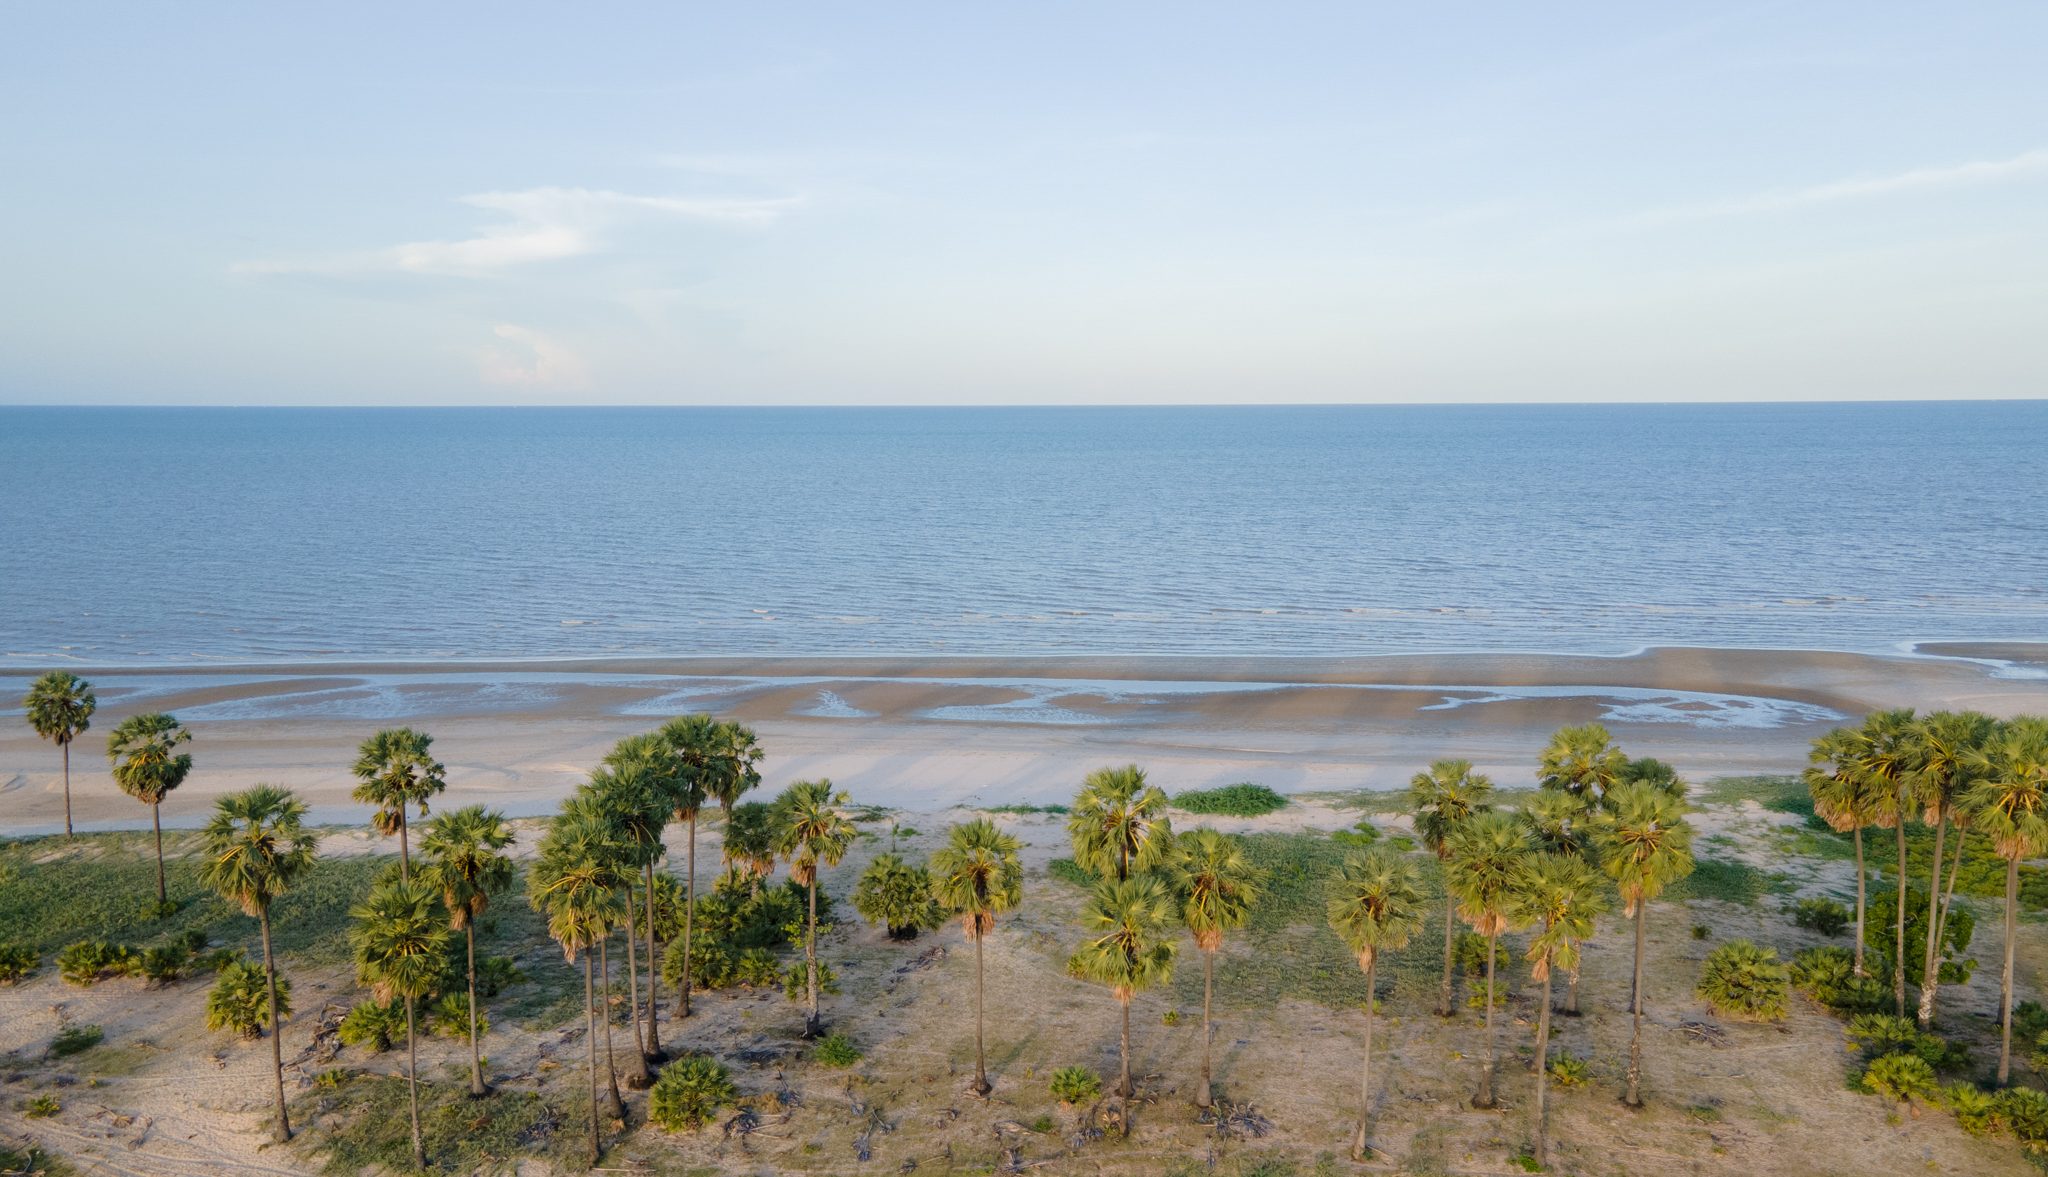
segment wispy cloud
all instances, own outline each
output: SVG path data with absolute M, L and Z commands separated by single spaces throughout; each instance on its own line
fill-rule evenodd
M 676 220 L 739 228 L 757 228 L 771 224 L 803 204 L 802 197 L 746 198 L 652 196 L 582 188 L 541 187 L 532 189 L 481 193 L 460 198 L 461 203 L 500 215 L 500 221 L 480 227 L 473 236 L 458 239 L 413 241 L 385 248 L 302 259 L 268 259 L 237 263 L 234 272 L 252 274 L 315 273 L 337 275 L 392 272 L 476 277 L 511 267 L 588 255 L 606 250 L 613 233 L 637 221 Z
M 496 342 L 485 347 L 478 355 L 480 381 L 488 385 L 540 389 L 578 390 L 588 387 L 587 372 L 581 360 L 573 351 L 541 332 L 519 325 L 506 323 L 497 325 L 491 330 Z
M 1767 192 L 1739 198 L 1675 206 L 1639 213 L 1625 219 L 1631 226 L 1646 227 L 1780 212 L 1840 202 L 1992 184 L 2031 174 L 2048 172 L 2048 149 L 2034 149 L 2006 158 L 1911 170 L 1883 176 L 1851 178 L 1802 188 Z

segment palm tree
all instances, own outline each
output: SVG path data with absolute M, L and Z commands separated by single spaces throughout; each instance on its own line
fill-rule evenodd
M 1591 833 L 1594 804 L 1581 796 L 1564 790 L 1537 790 L 1519 812 L 1530 832 L 1534 846 L 1540 852 L 1577 857 L 1592 867 L 1594 855 Z M 1567 977 L 1566 999 L 1562 1014 L 1575 1017 L 1579 1014 L 1578 992 L 1580 954 L 1574 951 L 1569 961 L 1562 964 Z
M 155 846 L 159 912 L 168 909 L 161 840 L 160 805 L 164 799 L 184 781 L 193 765 L 191 754 L 175 752 L 176 747 L 191 740 L 190 734 L 171 714 L 151 713 L 127 718 L 109 735 L 108 752 L 115 781 L 125 793 L 151 806 Z
M 932 891 L 940 904 L 962 918 L 964 931 L 975 947 L 976 1076 L 972 1090 L 985 1097 L 992 1088 L 986 1076 L 983 1028 L 984 990 L 984 940 L 994 929 L 997 916 L 1021 903 L 1022 864 L 1019 856 L 1021 843 L 983 818 L 951 827 L 947 843 L 932 858 Z
M 1512 813 L 1488 812 L 1471 817 L 1450 837 L 1445 865 L 1446 887 L 1458 902 L 1458 914 L 1488 941 L 1485 1030 L 1486 1052 L 1472 1106 L 1483 1109 L 1496 1106 L 1493 1083 L 1496 1064 L 1494 1030 L 1495 961 L 1499 934 L 1511 927 L 1508 905 L 1511 890 L 1532 848 L 1527 827 Z
M 433 991 L 443 970 L 449 930 L 442 913 L 436 909 L 437 891 L 426 883 L 387 879 L 372 889 L 367 899 L 349 912 L 356 923 L 350 934 L 360 982 L 370 987 L 379 1005 L 388 1006 L 395 999 L 403 999 L 406 1014 L 409 1104 L 414 1165 L 420 1170 L 426 1167 L 419 1112 L 415 1023 L 415 1002 Z
M 1631 993 L 1632 1031 L 1625 1103 L 1633 1108 L 1642 1106 L 1640 1091 L 1641 1023 L 1643 1004 L 1643 967 L 1647 904 L 1668 886 L 1689 875 L 1694 867 L 1690 846 L 1692 831 L 1684 816 L 1684 802 L 1651 785 L 1625 785 L 1610 795 L 1595 832 L 1603 869 L 1618 884 L 1626 915 L 1635 919 L 1635 949 Z
M 1535 1159 L 1539 1167 L 1548 1166 L 1546 1104 L 1548 1077 L 1551 977 L 1555 967 L 1575 972 L 1582 944 L 1594 935 L 1596 918 L 1609 908 L 1600 876 L 1582 854 L 1545 851 L 1530 858 L 1510 896 L 1511 920 L 1535 928 L 1525 956 L 1531 963 L 1531 978 L 1542 983 L 1536 1042 Z
M 1147 784 L 1145 772 L 1134 764 L 1089 772 L 1075 801 L 1067 823 L 1077 864 L 1098 875 L 1126 879 L 1134 872 L 1150 870 L 1164 863 L 1172 849 L 1172 830 L 1166 814 L 1167 799 L 1162 790 Z
M 2012 1005 L 2018 904 L 2018 868 L 2021 860 L 2048 851 L 2048 720 L 2028 717 L 2002 723 L 1984 745 L 1970 756 L 1969 764 L 1978 781 L 1966 793 L 1964 802 L 1973 828 L 1985 834 L 2007 865 L 2003 961 L 2001 975 L 2001 1047 L 1998 1082 L 2003 1087 L 2010 1079 Z
M 1134 1093 L 1130 1064 L 1130 1004 L 1135 993 L 1170 980 L 1176 947 L 1170 936 L 1179 909 L 1167 887 L 1153 875 L 1141 875 L 1126 879 L 1101 879 L 1084 905 L 1080 918 L 1087 936 L 1068 962 L 1068 972 L 1076 978 L 1107 986 L 1121 1007 L 1120 1072 L 1118 1094 L 1124 1106 L 1120 1116 L 1123 1135 L 1129 1134 L 1128 1102 Z
M 654 864 L 666 853 L 665 836 L 666 818 L 676 807 L 677 800 L 687 791 L 688 771 L 672 745 L 659 732 L 622 738 L 605 758 L 606 767 L 641 781 L 661 800 L 661 828 L 655 834 L 650 853 L 643 856 L 645 944 L 648 960 L 648 991 L 645 1057 L 651 1064 L 667 1057 L 659 1041 L 658 993 L 660 961 L 657 929 L 663 925 L 657 918 L 657 882 Z M 687 926 L 691 914 L 686 904 L 683 917 Z M 628 915 L 631 919 L 631 900 L 628 895 Z M 673 910 L 672 904 L 662 910 Z
M 96 708 L 96 697 L 89 682 L 63 671 L 51 671 L 35 679 L 24 699 L 24 706 L 30 725 L 40 738 L 51 740 L 62 750 L 65 809 L 65 830 L 67 838 L 74 836 L 69 785 L 69 746 L 76 736 L 89 729 L 90 719 Z
M 401 877 L 410 879 L 407 808 L 414 805 L 422 817 L 429 813 L 429 799 L 446 788 L 445 769 L 431 754 L 432 736 L 410 728 L 380 730 L 362 743 L 352 771 L 360 783 L 352 795 L 357 802 L 378 806 L 371 823 L 382 835 L 398 834 L 401 852 Z
M 1541 788 L 1566 791 L 1597 801 L 1622 782 L 1631 762 L 1615 744 L 1602 724 L 1590 723 L 1585 725 L 1563 727 L 1556 732 L 1541 753 L 1539 763 L 1539 783 Z
M 1897 1017 L 1905 1015 L 1905 914 L 1908 891 L 1906 825 L 1912 811 L 1912 792 L 1917 772 L 1918 750 L 1914 712 L 1910 708 L 1869 713 L 1861 727 L 1853 762 L 1869 786 L 1889 794 L 1880 822 L 1895 830 L 1897 887 L 1893 960 L 1893 987 Z
M 1329 925 L 1355 956 L 1366 977 L 1365 1036 L 1361 1075 L 1361 1101 L 1358 1121 L 1351 1144 L 1352 1160 L 1365 1161 L 1370 1107 L 1370 1068 L 1376 995 L 1376 966 L 1380 953 L 1402 949 L 1424 922 L 1416 868 L 1408 858 L 1385 847 L 1376 847 L 1348 857 L 1333 878 L 1328 905 Z
M 1968 769 L 1970 756 L 1990 734 L 1996 722 L 1980 712 L 1942 712 L 1931 713 L 1917 724 L 1919 746 L 1916 793 L 1924 823 L 1934 826 L 1935 834 L 1930 865 L 1928 911 L 1917 1019 L 1923 1030 L 1932 1027 L 1939 980 L 1939 948 L 1945 913 L 1940 901 L 1945 836 L 1957 802 L 1970 784 Z
M 689 1017 L 692 980 L 693 925 L 696 889 L 695 852 L 697 817 L 708 799 L 706 784 L 718 773 L 714 766 L 722 747 L 720 724 L 707 714 L 693 714 L 676 718 L 663 725 L 658 734 L 671 748 L 681 770 L 671 778 L 671 802 L 675 819 L 686 823 L 686 901 L 683 908 L 684 925 L 682 936 L 684 963 L 679 979 L 679 1017 Z
M 1448 858 L 1448 839 L 1471 816 L 1491 810 L 1492 781 L 1485 775 L 1473 772 L 1470 761 L 1458 759 L 1439 759 L 1425 772 L 1416 774 L 1409 783 L 1416 831 L 1441 864 Z M 1455 929 L 1455 898 L 1446 887 L 1442 978 L 1437 1013 L 1446 1018 L 1455 1014 L 1452 1002 L 1452 970 Z
M 1204 826 L 1178 836 L 1174 855 L 1167 864 L 1167 875 L 1181 902 L 1183 920 L 1204 960 L 1203 1044 L 1202 1077 L 1196 1091 L 1196 1107 L 1207 1109 L 1212 1104 L 1211 1021 L 1214 963 L 1226 932 L 1244 926 L 1260 893 L 1265 873 L 1250 862 L 1241 841 Z
M 634 1027 L 634 1049 L 628 1072 L 628 1084 L 636 1090 L 646 1088 L 654 1081 L 647 1064 L 657 1042 L 651 1045 L 640 1005 L 637 954 L 638 929 L 633 884 L 665 853 L 663 836 L 671 806 L 670 780 L 661 778 L 659 768 L 647 761 L 627 757 L 615 768 L 602 768 L 592 773 L 586 789 L 598 813 L 612 826 L 625 922 L 630 1009 Z M 600 970 L 605 970 L 604 942 L 600 942 Z M 608 975 L 605 992 L 609 1000 Z M 647 910 L 652 925 L 652 907 Z
M 475 925 L 495 893 L 505 890 L 517 876 L 511 859 L 502 852 L 514 839 L 502 813 L 472 805 L 437 817 L 427 826 L 422 842 L 422 883 L 438 891 L 448 913 L 450 928 L 465 933 L 469 1016 L 469 1037 L 472 1059 L 471 1096 L 480 1098 L 490 1091 L 483 1077 L 479 1047 Z
M 726 817 L 720 858 L 725 866 L 744 871 L 758 883 L 772 874 L 778 858 L 779 822 L 775 808 L 767 803 L 750 802 L 736 805 Z
M 848 800 L 846 793 L 836 791 L 829 780 L 794 782 L 785 793 L 784 824 L 778 848 L 789 860 L 791 877 L 808 890 L 808 907 L 805 929 L 808 1010 L 803 1037 L 816 1038 L 822 1029 L 819 1011 L 819 973 L 816 949 L 817 898 L 820 867 L 838 865 L 857 832 L 843 810 Z
M 584 967 L 587 1056 L 590 1079 L 590 1162 L 594 1167 L 601 1155 L 599 1112 L 601 1098 L 597 1062 L 598 1031 L 592 965 L 593 949 L 616 928 L 619 919 L 617 857 L 611 828 L 589 805 L 572 798 L 542 836 L 529 877 L 529 904 L 547 917 L 550 934 L 572 965 L 581 954 Z M 611 1115 L 623 1120 L 624 1110 L 614 1073 L 609 1089 Z M 604 1019 L 608 1037 L 609 1015 Z
M 1853 729 L 1837 728 L 1814 740 L 1804 778 L 1817 815 L 1837 832 L 1852 832 L 1855 848 L 1857 885 L 1853 966 L 1856 977 L 1865 975 L 1865 933 L 1867 885 L 1863 829 L 1883 824 L 1886 814 L 1896 814 L 1894 795 L 1888 789 L 1872 788 L 1869 778 L 1860 771 L 1856 759 L 1862 736 Z
M 276 1120 L 273 1139 L 281 1143 L 291 1138 L 283 1083 L 277 986 L 269 915 L 271 905 L 312 869 L 316 851 L 316 836 L 303 828 L 305 805 L 287 789 L 259 784 L 248 790 L 223 796 L 216 801 L 216 812 L 202 833 L 205 857 L 200 870 L 203 883 L 259 920 L 271 1026 L 271 1040 L 276 1091 Z

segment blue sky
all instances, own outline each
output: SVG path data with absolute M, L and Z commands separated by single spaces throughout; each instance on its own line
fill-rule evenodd
M 9 3 L 0 24 L 0 401 L 38 403 L 889 403 L 1453 401 L 2013 397 L 2048 393 L 2048 4 L 2021 3 L 1373 4 L 146 5 Z

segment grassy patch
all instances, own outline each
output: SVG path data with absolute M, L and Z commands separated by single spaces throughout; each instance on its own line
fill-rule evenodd
M 1171 802 L 1173 807 L 1189 813 L 1204 815 L 1248 817 L 1259 816 L 1277 811 L 1288 804 L 1287 798 L 1266 786 L 1250 782 L 1242 782 L 1213 789 L 1185 791 L 1174 795 Z
M 1072 858 L 1060 857 L 1050 861 L 1047 866 L 1047 873 L 1050 878 L 1078 887 L 1087 888 L 1092 887 L 1095 881 L 1094 876 L 1079 866 Z
M 1767 775 L 1716 777 L 1695 789 L 1693 800 L 1698 804 L 1706 806 L 1731 806 L 1753 800 L 1769 811 L 1807 815 L 1812 813 L 1811 801 L 1804 782 L 1796 776 Z
M 1027 804 L 1006 804 L 995 806 L 979 806 L 976 811 L 993 814 L 1026 815 L 1066 815 L 1069 811 L 1069 807 L 1062 804 L 1032 805 Z
M 502 1089 L 486 1100 L 469 1100 L 466 1086 L 459 1083 L 422 1083 L 420 1092 L 422 1131 L 430 1171 L 458 1173 L 512 1173 L 522 1160 L 543 1159 L 562 1171 L 583 1169 L 581 1159 L 587 1144 L 588 1097 L 545 1098 L 533 1092 Z M 357 1074 L 320 1087 L 296 1101 L 294 1121 L 308 1126 L 297 1147 L 321 1159 L 327 1174 L 350 1174 L 369 1171 L 412 1172 L 406 1083 L 400 1078 Z
M 8 1145 L 0 1143 L 0 1174 L 33 1174 L 39 1177 L 67 1177 L 74 1172 L 69 1166 L 53 1157 L 38 1146 L 31 1144 Z
M 1754 906 L 1767 895 L 1789 890 L 1789 883 L 1778 875 L 1763 871 L 1740 861 L 1714 858 L 1697 859 L 1692 874 L 1666 890 L 1663 897 L 1675 901 L 1710 899 L 1746 906 Z

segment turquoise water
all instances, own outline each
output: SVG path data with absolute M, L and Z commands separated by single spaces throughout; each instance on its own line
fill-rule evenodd
M 1622 652 L 1651 643 L 1885 650 L 1914 639 L 2048 639 L 2048 402 L 1830 405 L 1069 409 L 842 409 L 220 410 L 0 408 L 0 662 L 16 665 L 725 654 L 1120 653 L 1359 654 L 1427 650 Z

